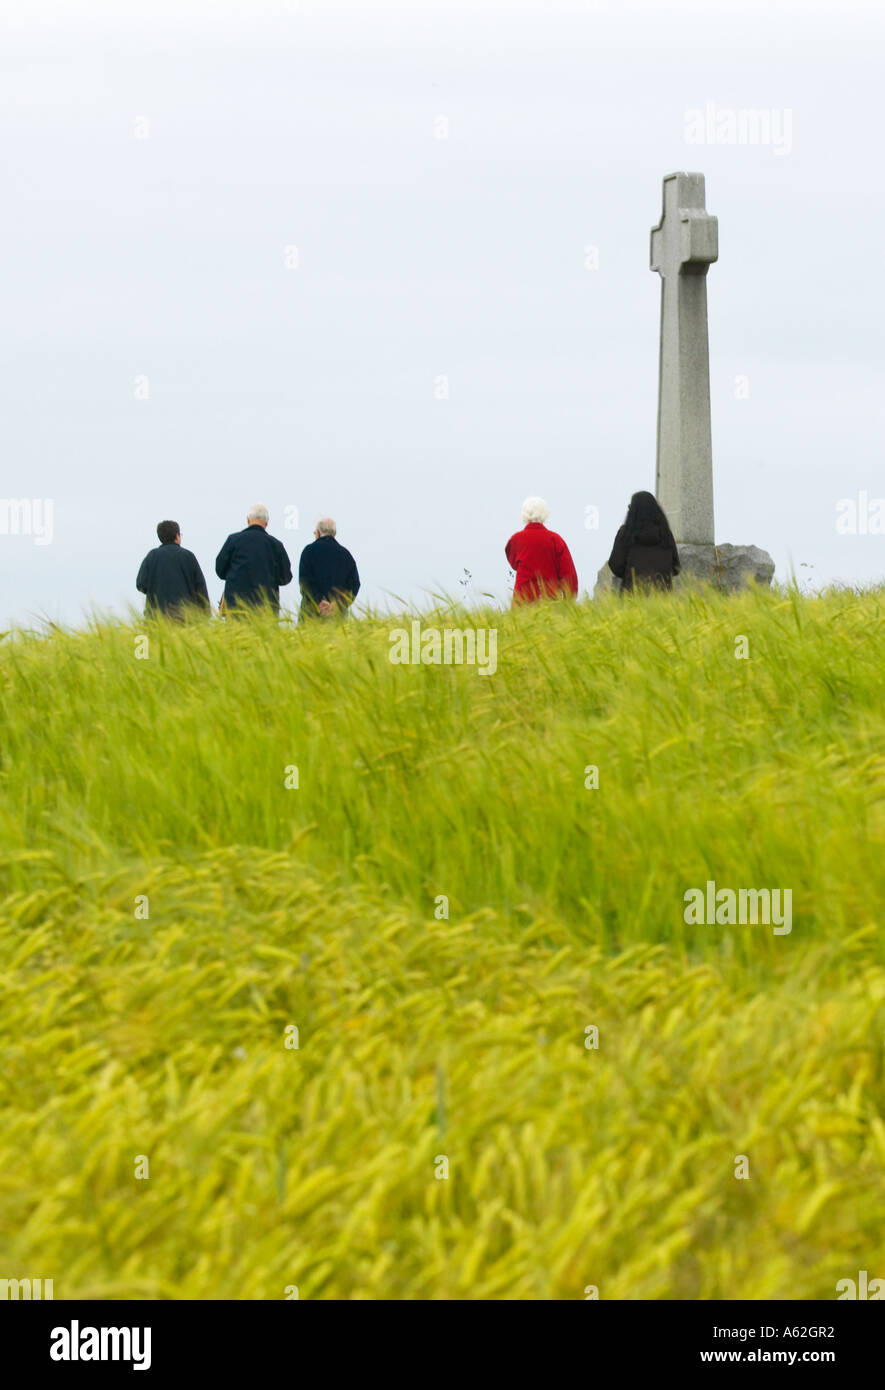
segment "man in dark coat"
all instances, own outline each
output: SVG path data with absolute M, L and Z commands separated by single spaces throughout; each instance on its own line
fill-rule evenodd
M 314 541 L 305 547 L 300 557 L 299 580 L 302 596 L 301 613 L 303 617 L 326 617 L 345 614 L 359 592 L 360 582 L 356 564 L 350 552 L 336 541 L 336 523 L 330 518 L 323 518 L 317 523 Z
M 166 520 L 158 523 L 157 532 L 160 545 L 149 552 L 141 564 L 136 581 L 137 590 L 146 595 L 145 615 L 161 614 L 181 620 L 184 608 L 190 605 L 209 612 L 210 604 L 206 583 L 198 561 L 192 552 L 181 547 L 180 527 L 176 521 Z
M 260 504 L 253 507 L 247 516 L 247 528 L 228 536 L 216 560 L 216 575 L 225 580 L 224 601 L 227 611 L 268 603 L 277 615 L 280 607 L 279 588 L 288 584 L 293 579 L 289 557 L 281 542 L 266 532 L 270 513 Z

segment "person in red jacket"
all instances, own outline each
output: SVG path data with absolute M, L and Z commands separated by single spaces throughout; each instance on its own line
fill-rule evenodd
M 543 499 L 530 496 L 523 504 L 521 514 L 525 526 L 508 540 L 505 551 L 509 564 L 516 573 L 513 606 L 545 598 L 576 597 L 578 592 L 577 574 L 568 548 L 561 536 L 545 527 L 544 523 L 549 515 L 549 509 Z

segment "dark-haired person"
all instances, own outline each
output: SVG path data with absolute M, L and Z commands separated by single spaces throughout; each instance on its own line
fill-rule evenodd
M 654 496 L 645 490 L 632 495 L 624 523 L 617 533 L 608 563 L 613 574 L 622 580 L 622 592 L 630 592 L 637 588 L 646 591 L 653 588 L 671 590 L 673 577 L 681 570 L 678 549 L 665 514 Z
M 578 579 L 571 555 L 564 539 L 544 525 L 549 515 L 549 508 L 541 497 L 529 497 L 523 503 L 521 512 L 524 528 L 511 536 L 505 547 L 506 559 L 516 574 L 513 601 L 513 607 L 544 598 L 575 597 L 578 592 Z
M 159 614 L 180 619 L 188 606 L 207 611 L 211 609 L 205 578 L 194 554 L 181 546 L 180 524 L 171 520 L 163 520 L 157 526 L 157 535 L 161 545 L 148 552 L 141 565 L 136 580 L 136 589 L 146 596 L 145 616 Z
M 247 528 L 228 536 L 216 560 L 216 575 L 225 580 L 224 603 L 226 612 L 241 610 L 267 603 L 277 615 L 280 607 L 279 588 L 291 582 L 293 576 L 289 556 L 282 543 L 267 532 L 269 513 L 265 506 L 256 503 L 247 513 Z
M 360 580 L 354 557 L 336 539 L 336 522 L 327 516 L 318 521 L 314 533 L 315 539 L 302 550 L 299 567 L 299 582 L 302 595 L 301 618 L 344 616 L 360 590 Z

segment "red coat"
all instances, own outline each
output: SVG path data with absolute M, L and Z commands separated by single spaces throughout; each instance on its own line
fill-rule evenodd
M 562 594 L 578 596 L 578 581 L 573 561 L 565 541 L 556 533 L 549 530 L 540 522 L 529 522 L 522 531 L 515 533 L 506 544 L 505 553 L 511 568 L 516 571 L 513 605 L 546 597 L 556 598 Z

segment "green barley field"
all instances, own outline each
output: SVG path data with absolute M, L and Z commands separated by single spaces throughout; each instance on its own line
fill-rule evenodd
M 5 636 L 0 644 L 0 1036 L 0 1277 L 53 1279 L 55 1299 L 586 1299 L 835 1299 L 837 1280 L 885 1274 L 885 590 L 805 596 L 789 590 L 550 605 L 515 613 L 424 613 L 423 626 L 494 626 L 498 668 L 391 664 L 390 618 L 300 629 L 265 621 L 154 625 L 98 622 L 87 632 Z M 719 887 L 791 890 L 791 927 L 685 922 L 685 892 L 711 881 Z

